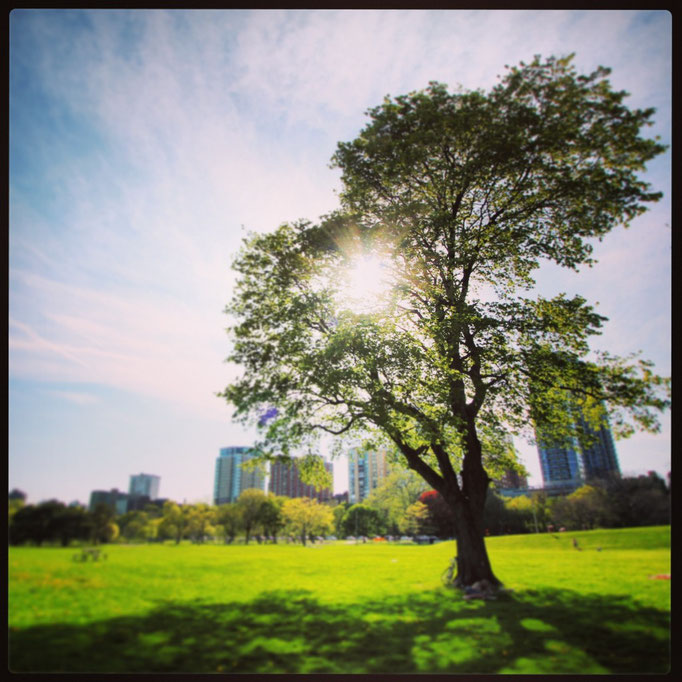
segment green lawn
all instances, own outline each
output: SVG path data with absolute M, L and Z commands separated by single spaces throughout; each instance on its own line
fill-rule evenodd
M 108 546 L 106 561 L 74 563 L 74 548 L 9 548 L 10 670 L 15 671 L 107 672 L 420 673 L 659 673 L 669 670 L 670 581 L 650 577 L 670 573 L 670 528 L 650 528 L 488 538 L 488 546 L 495 572 L 511 591 L 494 601 L 464 601 L 458 592 L 441 587 L 440 576 L 455 550 L 452 542 L 428 546 L 339 543 L 325 546 L 253 545 L 247 546 L 190 545 Z M 572 547 L 574 536 L 582 549 Z

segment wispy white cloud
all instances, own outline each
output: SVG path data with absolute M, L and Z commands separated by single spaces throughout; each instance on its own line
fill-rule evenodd
M 318 12 L 267 12 L 252 14 L 239 36 L 235 62 L 240 77 L 231 83 L 237 92 L 263 104 L 270 124 L 273 112 L 292 123 L 303 122 L 310 126 L 325 127 L 336 117 L 357 120 L 357 112 L 379 102 L 384 93 L 399 94 L 410 89 L 425 87 L 429 80 L 441 80 L 453 86 L 460 84 L 467 88 L 490 88 L 507 65 L 539 55 L 576 53 L 576 62 L 580 69 L 592 69 L 601 64 L 614 67 L 613 81 L 619 87 L 632 86 L 637 97 L 644 90 L 648 96 L 660 96 L 660 88 L 668 89 L 667 72 L 659 67 L 671 45 L 656 26 L 665 23 L 665 15 L 651 14 L 651 30 L 633 30 L 642 12 L 622 11 L 483 11 L 370 11 L 363 10 Z M 627 49 L 613 50 L 613 45 L 627 40 Z M 636 53 L 636 69 L 630 61 Z M 659 57 L 652 63 L 651 52 Z
M 10 334 L 10 351 L 24 351 L 34 358 L 38 356 L 53 358 L 57 356 L 79 366 L 87 368 L 87 364 L 82 358 L 76 348 L 59 344 L 45 338 L 27 325 L 10 318 L 9 322 Z M 25 370 L 20 361 L 15 365 L 14 357 L 9 370 L 22 374 Z M 50 373 L 45 374 L 41 372 L 38 376 L 49 379 Z M 44 364 L 40 369 L 45 369 Z M 12 334 L 13 329 L 16 333 Z
M 44 381 L 100 384 L 140 393 L 180 404 L 196 412 L 224 417 L 224 409 L 214 396 L 228 381 L 235 371 L 221 361 L 227 350 L 220 345 L 225 339 L 218 310 L 208 319 L 204 310 L 194 310 L 181 302 L 142 294 L 133 298 L 83 289 L 35 275 L 15 273 L 27 288 L 27 294 L 38 299 L 60 301 L 60 305 L 47 305 L 35 318 L 42 331 L 14 319 L 10 323 L 10 351 L 12 372 L 19 376 Z
M 51 394 L 69 402 L 79 405 L 90 405 L 97 404 L 99 401 L 98 397 L 87 392 L 65 391 L 58 391 L 50 391 Z

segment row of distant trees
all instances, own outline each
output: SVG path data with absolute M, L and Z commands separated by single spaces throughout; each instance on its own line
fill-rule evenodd
M 569 494 L 552 496 L 541 490 L 515 497 L 507 497 L 492 489 L 488 493 L 484 510 L 483 521 L 486 533 L 492 535 L 543 532 L 562 529 L 571 530 L 659 525 L 670 524 L 670 491 L 665 482 L 653 471 L 646 476 L 630 477 L 591 481 Z M 445 539 L 455 536 L 452 510 L 437 491 L 425 489 L 420 478 L 411 472 L 398 471 L 394 473 L 362 503 L 334 509 L 336 534 L 340 536 L 407 535 L 430 535 Z
M 105 504 L 99 505 L 92 511 L 76 506 L 68 506 L 56 500 L 49 500 L 36 505 L 26 505 L 19 496 L 9 501 L 9 522 L 8 535 L 9 543 L 13 545 L 34 544 L 39 546 L 45 544 L 60 544 L 65 547 L 74 542 L 89 542 L 93 543 L 110 542 L 119 536 L 119 527 L 114 521 L 114 511 Z
M 603 480 L 594 480 L 567 495 L 551 497 L 541 491 L 519 497 L 501 500 L 496 494 L 488 497 L 484 518 L 484 523 L 491 534 L 532 532 L 564 528 L 568 530 L 664 525 L 670 523 L 671 515 L 670 490 L 664 481 L 653 471 L 646 476 L 632 477 L 613 477 Z
M 133 510 L 117 516 L 111 506 L 100 502 L 91 512 L 79 506 L 67 506 L 55 499 L 35 505 L 25 505 L 25 496 L 15 495 L 9 501 L 9 542 L 14 545 L 31 544 L 35 545 L 80 543 L 173 541 L 179 543 L 183 540 L 199 543 L 218 538 L 229 544 L 239 536 L 247 543 L 254 539 L 276 541 L 278 536 L 284 535 L 306 543 L 312 538 L 332 532 L 334 528 L 334 517 L 331 507 L 307 498 L 289 498 L 266 494 L 260 490 L 252 489 L 243 492 L 237 502 L 217 506 L 205 504 L 180 504 L 168 500 L 160 507 L 150 503 L 144 510 Z
M 670 491 L 665 482 L 653 471 L 646 476 L 632 477 L 614 477 L 604 480 L 594 480 L 567 495 L 551 496 L 541 490 L 515 497 L 507 497 L 492 489 L 488 493 L 484 510 L 483 523 L 487 534 L 491 535 L 542 532 L 563 528 L 568 530 L 663 525 L 670 523 Z M 454 520 L 449 506 L 437 491 L 425 489 L 420 478 L 411 472 L 399 471 L 394 473 L 361 504 L 335 509 L 336 531 L 338 536 L 407 535 L 431 535 L 444 539 L 454 537 Z
M 670 491 L 663 480 L 653 471 L 649 475 L 629 478 L 614 477 L 603 480 L 594 480 L 565 495 L 550 496 L 543 489 L 515 497 L 505 497 L 493 490 L 488 493 L 484 509 L 483 522 L 486 534 L 490 535 L 544 532 L 563 529 L 568 530 L 664 525 L 669 524 L 671 516 Z M 420 502 L 424 503 L 429 512 L 422 515 L 421 531 L 443 537 L 451 537 L 453 521 L 449 508 L 436 491 L 430 491 L 420 496 Z
M 111 507 L 102 503 L 91 511 L 52 500 L 29 506 L 21 496 L 10 497 L 9 544 L 58 544 L 66 546 L 74 542 L 92 543 L 165 541 L 202 543 L 209 540 L 230 543 L 241 537 L 244 542 L 276 542 L 284 538 L 306 544 L 320 536 L 354 537 L 430 535 L 445 539 L 455 536 L 451 509 L 436 491 L 426 489 L 422 480 L 411 471 L 395 471 L 362 504 L 324 504 L 312 499 L 275 496 L 256 489 L 244 491 L 236 502 L 222 505 L 165 503 L 162 507 L 150 504 L 143 510 L 135 510 L 117 516 Z M 604 527 L 624 527 L 666 524 L 670 522 L 670 491 L 662 479 L 652 472 L 647 476 L 593 481 L 570 494 L 552 497 L 541 491 L 512 498 L 500 496 L 494 489 L 488 493 L 483 521 L 487 534 L 542 532 L 563 528 L 570 530 Z

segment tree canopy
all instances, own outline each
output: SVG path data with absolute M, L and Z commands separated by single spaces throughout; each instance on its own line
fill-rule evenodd
M 407 523 L 405 519 L 408 509 L 418 501 L 420 495 L 426 488 L 425 482 L 416 474 L 410 470 L 394 469 L 381 484 L 376 487 L 364 501 L 367 505 L 376 509 L 381 513 L 388 533 L 394 535 L 404 532 L 407 527 L 411 528 L 414 524 Z M 414 508 L 409 518 L 414 518 Z
M 455 511 L 460 558 L 460 584 L 482 577 L 494 579 L 484 557 L 481 519 L 489 480 L 502 468 L 514 465 L 506 434 L 528 433 L 536 425 L 546 439 L 587 438 L 570 412 L 576 409 L 596 426 L 609 416 L 615 435 L 627 436 L 635 429 L 657 430 L 657 413 L 669 406 L 669 381 L 654 374 L 651 362 L 593 351 L 589 343 L 606 321 L 581 295 L 531 296 L 534 272 L 543 260 L 576 270 L 592 263 L 592 244 L 618 225 L 626 225 L 660 197 L 638 175 L 665 147 L 640 133 L 651 121 L 653 109 L 630 109 L 623 103 L 627 93 L 612 90 L 605 67 L 586 75 L 577 74 L 570 58 L 539 59 L 511 68 L 491 91 L 449 92 L 445 85 L 433 82 L 424 90 L 392 98 L 367 111 L 370 121 L 353 141 L 340 143 L 331 162 L 342 171 L 341 208 L 315 223 L 300 221 L 247 239 L 233 266 L 240 277 L 227 312 L 233 317 L 231 359 L 244 371 L 222 394 L 235 408 L 235 418 L 258 425 L 263 435 L 261 452 L 286 455 L 295 450 L 315 451 L 320 433 L 387 442 Z M 357 293 L 348 286 L 353 265 L 371 256 L 374 275 L 380 270 L 383 286 Z
M 329 532 L 333 524 L 333 513 L 330 507 L 321 504 L 316 500 L 308 498 L 289 498 L 284 501 L 281 510 L 286 529 L 294 535 L 299 536 L 304 546 L 311 536 Z

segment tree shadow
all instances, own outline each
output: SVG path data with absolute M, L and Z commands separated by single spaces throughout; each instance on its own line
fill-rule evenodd
M 401 597 L 347 604 L 325 604 L 306 591 L 271 591 L 250 602 L 182 604 L 162 603 L 145 615 L 120 617 L 83 625 L 55 624 L 10 630 L 10 671 L 15 672 L 108 672 L 112 673 L 183 672 L 264 673 L 564 673 L 568 672 L 663 673 L 669 669 L 669 613 L 641 606 L 627 597 L 583 595 L 567 590 L 548 590 L 502 595 L 496 602 L 465 601 L 454 591 L 440 589 Z

